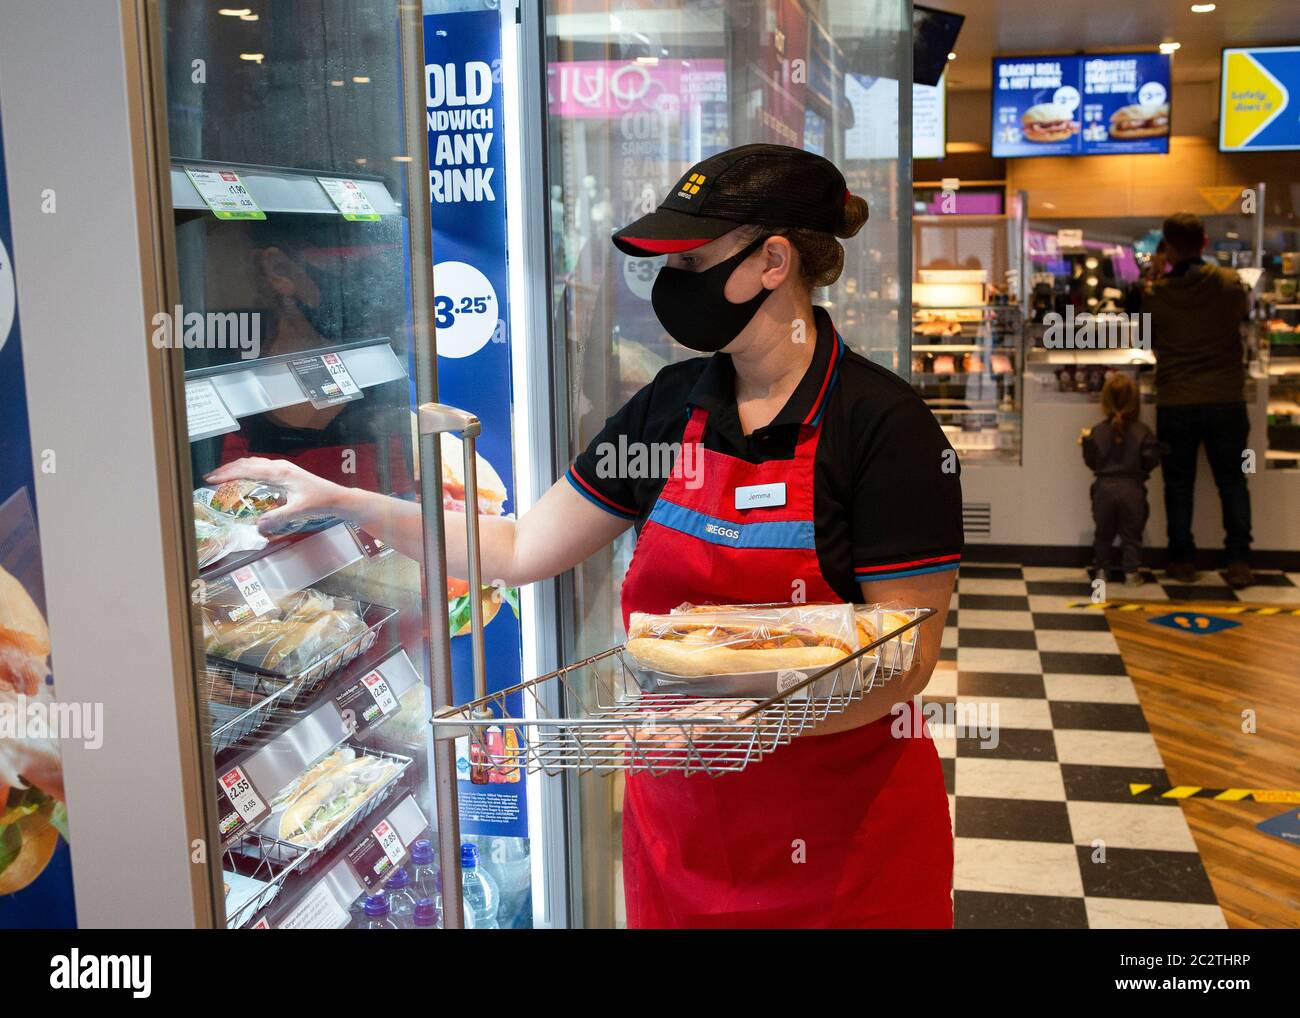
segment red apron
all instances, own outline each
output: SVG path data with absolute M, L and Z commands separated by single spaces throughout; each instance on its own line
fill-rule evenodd
M 893 714 L 854 730 L 823 736 L 803 736 L 737 773 L 722 775 L 627 775 L 621 840 L 628 927 L 951 927 L 952 835 L 942 770 L 927 728 L 922 738 L 893 738 Z M 796 578 L 805 583 L 801 601 L 841 601 L 822 575 L 813 540 L 813 472 L 821 421 L 802 425 L 794 459 L 755 464 L 704 449 L 702 441 L 708 413 L 696 407 L 685 430 L 679 459 L 640 535 L 621 591 L 625 627 L 631 611 L 665 612 L 682 603 L 783 603 L 794 599 Z M 785 505 L 735 510 L 736 487 L 785 482 Z M 915 728 L 909 705 L 905 731 Z

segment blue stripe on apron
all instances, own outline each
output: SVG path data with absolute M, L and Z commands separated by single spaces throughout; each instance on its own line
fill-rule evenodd
M 769 521 L 740 524 L 714 517 L 659 499 L 649 516 L 649 520 L 707 542 L 729 547 L 751 549 L 756 548 L 815 549 L 813 523 L 809 520 L 785 521 Z

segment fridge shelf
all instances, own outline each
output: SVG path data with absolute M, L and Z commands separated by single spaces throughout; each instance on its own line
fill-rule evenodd
M 292 686 L 284 682 L 260 681 L 253 689 L 241 688 L 232 682 L 226 669 L 209 664 L 204 673 L 205 695 L 211 720 L 211 731 L 209 740 L 213 753 L 219 753 L 244 740 L 263 727 L 273 716 L 282 699 L 291 694 Z
M 187 400 L 211 384 L 231 418 L 239 419 L 307 402 L 307 397 L 290 367 L 290 361 L 296 358 L 337 353 L 357 386 L 364 390 L 407 378 L 406 369 L 385 335 L 285 354 L 245 360 L 239 359 L 226 364 L 190 369 L 185 372 Z M 189 438 L 192 443 L 230 430 L 226 427 L 192 429 Z
M 213 161 L 197 159 L 179 159 L 172 162 L 170 173 L 173 208 L 178 212 L 208 212 L 208 207 L 185 172 L 187 167 L 197 170 L 226 170 L 238 173 L 241 181 L 263 212 L 271 213 L 341 215 L 316 177 L 354 181 L 380 216 L 401 215 L 401 209 L 389 193 L 381 178 L 370 175 L 343 176 L 334 171 L 311 172 L 300 169 Z
M 306 856 L 299 851 L 284 851 L 295 847 L 270 837 L 249 831 L 223 850 L 223 880 L 229 888 L 226 894 L 226 926 L 230 929 L 243 927 L 255 914 L 264 909 L 278 896 L 289 876 L 299 868 Z M 245 881 L 253 881 L 263 886 L 251 888 Z
M 432 722 L 436 739 L 469 737 L 471 769 L 491 783 L 519 767 L 553 776 L 565 771 L 711 774 L 739 771 L 859 701 L 877 683 L 887 681 L 910 665 L 915 650 L 916 626 L 935 613 L 932 608 L 898 612 L 909 620 L 835 663 L 815 671 L 791 671 L 791 685 L 773 697 L 743 699 L 644 691 L 644 678 L 622 644 L 542 676 L 461 705 L 435 712 Z M 575 717 L 553 717 L 546 705 L 551 689 L 562 688 L 561 702 L 576 705 L 581 714 Z M 519 749 L 494 747 L 490 729 L 513 730 Z M 507 703 L 517 693 L 524 703 L 523 717 L 512 717 Z

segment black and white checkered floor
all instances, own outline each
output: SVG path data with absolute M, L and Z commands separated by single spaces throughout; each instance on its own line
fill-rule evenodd
M 962 566 L 944 637 L 943 659 L 924 695 L 925 703 L 955 704 L 961 728 L 946 723 L 932 727 L 946 775 L 955 836 L 954 904 L 956 928 L 1225 928 L 1224 920 L 1179 804 L 1172 801 L 1134 802 L 1128 783 L 1166 784 L 1164 765 L 1104 614 L 1068 606 L 1089 599 L 1092 589 L 1082 569 L 974 564 Z M 1135 587 L 1111 584 L 1111 599 L 1234 599 L 1300 604 L 1300 574 L 1261 573 L 1258 586 L 1234 593 L 1218 575 L 1210 572 L 1191 586 L 1152 581 Z M 981 719 L 994 724 L 995 740 L 970 726 Z

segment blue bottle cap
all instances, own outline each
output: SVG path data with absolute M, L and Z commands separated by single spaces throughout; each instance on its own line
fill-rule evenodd
M 422 865 L 433 864 L 434 856 L 432 845 L 430 839 L 419 839 L 412 844 L 411 851 L 411 860 L 414 865 Z
M 437 912 L 433 898 L 423 898 L 416 903 L 413 914 L 413 925 L 421 927 L 431 927 L 436 926 L 437 918 Z
M 376 894 L 366 895 L 364 910 L 367 917 L 376 918 L 381 918 L 389 915 L 389 905 L 387 895 L 382 891 Z
M 403 889 L 410 886 L 410 880 L 409 875 L 405 867 L 398 867 L 390 876 L 386 882 L 386 886 L 391 889 Z
M 476 868 L 478 861 L 478 848 L 472 843 L 463 843 L 461 847 L 461 863 L 463 868 Z

